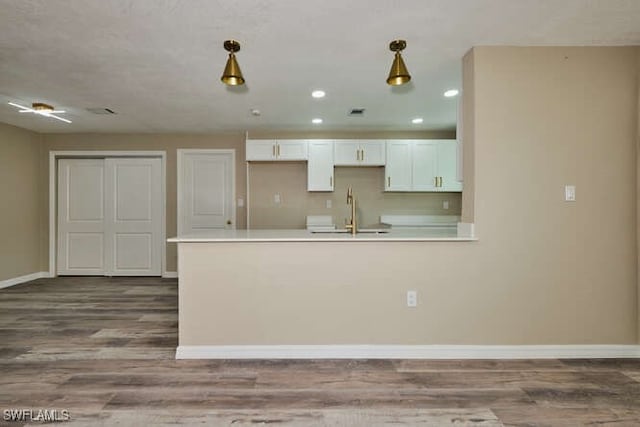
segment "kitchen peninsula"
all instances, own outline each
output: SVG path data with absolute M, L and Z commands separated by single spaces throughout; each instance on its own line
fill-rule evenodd
M 449 269 L 457 253 L 468 251 L 474 239 L 463 224 L 459 224 L 458 229 L 445 227 L 399 230 L 393 229 L 387 233 L 313 233 L 307 230 L 217 230 L 168 239 L 178 244 L 179 262 L 179 345 L 176 358 L 335 357 L 376 357 L 365 350 L 367 345 L 406 345 L 422 343 L 420 338 L 403 329 L 401 325 L 415 320 L 416 308 L 406 306 L 407 291 L 416 290 L 420 299 L 425 286 Z M 361 353 L 353 354 L 355 347 Z

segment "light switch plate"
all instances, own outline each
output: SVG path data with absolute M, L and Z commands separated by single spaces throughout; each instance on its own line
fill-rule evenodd
M 326 207 L 327 209 L 331 209 L 332 207 L 332 201 L 331 199 L 327 199 L 326 202 Z
M 449 210 L 449 201 L 445 200 L 444 202 L 443 200 L 443 209 L 447 210 L 448 208 Z
M 244 199 L 242 198 L 238 198 L 237 201 L 237 207 L 244 207 Z
M 416 307 L 417 305 L 417 291 L 413 290 L 409 290 L 411 291 L 407 291 L 407 307 Z
M 575 185 L 565 185 L 565 201 L 575 201 L 576 199 L 576 189 Z
M 281 197 L 279 193 L 276 193 L 274 196 L 274 203 L 279 204 L 281 203 Z

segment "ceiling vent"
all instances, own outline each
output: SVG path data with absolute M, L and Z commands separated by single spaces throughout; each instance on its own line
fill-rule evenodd
M 355 109 L 351 109 L 348 114 L 350 116 L 360 117 L 364 116 L 365 109 L 363 108 L 353 108 Z
M 86 110 L 94 114 L 103 115 L 111 115 L 116 114 L 116 112 L 108 108 L 87 108 Z

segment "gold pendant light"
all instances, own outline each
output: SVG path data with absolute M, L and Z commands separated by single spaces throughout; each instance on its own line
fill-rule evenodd
M 242 85 L 246 83 L 235 57 L 235 52 L 240 51 L 240 43 L 234 40 L 225 40 L 223 46 L 229 52 L 229 56 L 222 76 L 221 81 L 226 84 L 232 86 Z
M 406 48 L 406 40 L 395 40 L 390 43 L 389 48 L 391 51 L 395 52 L 395 57 L 391 67 L 387 81 L 388 85 L 396 86 L 404 84 L 410 81 L 411 77 L 409 74 L 400 52 Z

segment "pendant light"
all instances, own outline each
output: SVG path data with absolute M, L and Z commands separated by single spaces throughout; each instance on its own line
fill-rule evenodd
M 239 66 L 236 60 L 235 53 L 240 50 L 240 43 L 234 40 L 226 40 L 223 45 L 225 50 L 229 51 L 229 55 L 221 80 L 225 84 L 232 86 L 243 85 L 245 81 Z
M 388 84 L 394 86 L 402 85 L 410 81 L 411 77 L 409 74 L 400 52 L 406 48 L 406 40 L 395 40 L 390 43 L 389 48 L 391 51 L 395 52 L 395 57 L 391 67 L 387 81 Z

